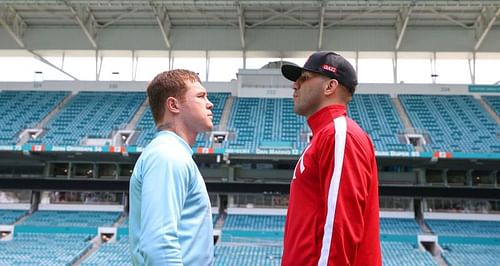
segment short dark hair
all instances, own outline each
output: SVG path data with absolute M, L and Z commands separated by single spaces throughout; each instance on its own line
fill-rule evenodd
M 170 97 L 183 98 L 185 94 L 187 86 L 186 85 L 186 81 L 197 82 L 201 83 L 200 79 L 196 73 L 192 71 L 183 69 L 176 69 L 174 70 L 166 71 L 159 74 L 148 84 L 147 92 L 149 103 L 155 123 L 158 126 L 165 112 L 164 104 L 167 98 Z

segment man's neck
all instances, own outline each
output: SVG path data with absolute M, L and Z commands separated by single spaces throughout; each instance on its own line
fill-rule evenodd
M 158 131 L 168 130 L 176 134 L 189 144 L 189 146 L 193 146 L 195 142 L 197 134 L 193 133 L 190 134 L 189 132 L 182 127 L 178 126 L 176 126 L 172 123 L 167 122 L 158 126 Z

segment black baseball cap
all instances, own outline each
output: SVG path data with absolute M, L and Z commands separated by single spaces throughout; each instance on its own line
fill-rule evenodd
M 307 71 L 317 73 L 336 80 L 345 87 L 353 94 L 358 83 L 357 80 L 357 76 L 356 72 L 350 63 L 343 57 L 337 53 L 325 51 L 321 51 L 311 54 L 303 67 L 293 64 L 286 64 L 281 67 L 281 72 L 285 78 L 294 82 L 301 76 L 302 72 Z

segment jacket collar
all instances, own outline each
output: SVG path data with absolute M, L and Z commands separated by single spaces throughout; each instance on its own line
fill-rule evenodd
M 347 113 L 345 105 L 329 105 L 319 110 L 308 118 L 307 122 L 312 131 L 313 135 L 315 134 L 327 125 L 331 124 L 334 119 L 341 116 L 346 116 Z

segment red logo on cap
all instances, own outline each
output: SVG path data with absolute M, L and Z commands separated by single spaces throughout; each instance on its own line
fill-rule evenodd
M 322 68 L 325 70 L 329 71 L 333 73 L 336 73 L 337 72 L 337 68 L 333 66 L 325 64 L 324 65 L 323 63 Z

